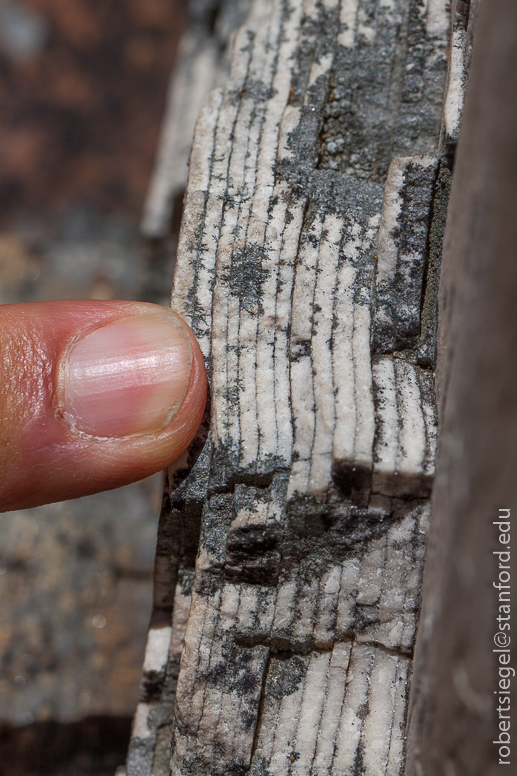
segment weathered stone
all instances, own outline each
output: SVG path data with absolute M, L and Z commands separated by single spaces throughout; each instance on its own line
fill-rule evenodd
M 205 356 L 211 380 L 210 432 L 169 471 L 170 483 L 182 483 L 166 497 L 162 525 L 172 526 L 159 554 L 158 590 L 176 590 L 169 660 L 157 655 L 153 676 L 165 676 L 161 699 L 145 697 L 136 716 L 128 776 L 169 773 L 159 752 L 158 735 L 165 708 L 172 747 L 172 776 L 356 774 L 398 776 L 404 769 L 407 698 L 418 615 L 436 431 L 433 364 L 437 278 L 449 164 L 441 131 L 449 22 L 445 0 L 352 0 L 294 3 L 254 0 L 245 23 L 235 35 L 226 80 L 206 98 L 194 132 L 172 299 L 173 306 L 190 322 Z M 163 636 L 150 631 L 151 652 Z M 184 574 L 194 584 L 181 587 Z
M 189 0 L 187 28 L 182 40 L 178 59 L 170 86 L 167 109 L 155 167 L 142 219 L 142 233 L 148 238 L 156 239 L 167 235 L 177 198 L 183 195 L 187 180 L 189 155 L 191 149 L 194 127 L 201 107 L 210 90 L 224 81 L 228 65 L 227 46 L 232 34 L 245 18 L 249 7 L 249 0 Z
M 158 478 L 104 494 L 38 508 L 3 514 L 1 518 L 2 541 L 0 551 L 0 593 L 2 604 L 0 615 L 0 721 L 5 725 L 19 725 L 51 723 L 67 724 L 89 717 L 111 715 L 129 719 L 138 696 L 138 684 L 152 599 L 152 574 L 156 521 L 148 511 L 152 495 L 158 500 L 162 481 Z

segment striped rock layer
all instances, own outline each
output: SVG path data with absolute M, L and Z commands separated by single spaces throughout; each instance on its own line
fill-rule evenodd
M 434 353 L 436 290 L 450 176 L 450 159 L 460 115 L 463 71 L 446 70 L 450 20 L 447 0 L 254 0 L 246 22 L 234 36 L 225 85 L 210 92 L 195 128 L 171 305 L 191 324 L 206 359 L 211 383 L 211 401 L 204 432 L 170 472 L 157 549 L 155 608 L 144 669 L 143 698 L 136 715 L 127 768 L 129 776 L 382 776 L 398 776 L 404 769 L 406 721 L 435 448 Z M 444 102 L 451 107 L 443 122 Z

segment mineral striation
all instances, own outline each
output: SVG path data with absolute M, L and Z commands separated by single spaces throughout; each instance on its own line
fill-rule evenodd
M 464 77 L 454 52 L 448 81 L 446 59 L 450 25 L 447 0 L 253 0 L 246 21 L 234 35 L 224 85 L 209 92 L 195 127 L 171 304 L 190 322 L 205 356 L 211 380 L 211 406 L 204 429 L 191 449 L 171 470 L 162 514 L 156 568 L 156 607 L 144 670 L 143 698 L 137 712 L 128 762 L 129 776 L 245 776 L 398 776 L 404 769 L 406 718 L 434 464 L 436 423 L 433 374 L 436 288 L 453 143 L 460 114 Z

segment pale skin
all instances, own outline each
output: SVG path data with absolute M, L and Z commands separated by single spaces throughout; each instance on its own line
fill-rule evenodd
M 206 401 L 207 381 L 203 358 L 192 332 L 177 314 L 155 305 L 132 302 L 67 301 L 0 306 L 0 511 L 14 510 L 78 497 L 117 487 L 146 477 L 166 467 L 186 449 L 201 422 Z

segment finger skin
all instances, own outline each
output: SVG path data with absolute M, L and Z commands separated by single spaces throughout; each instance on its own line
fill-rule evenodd
M 0 511 L 25 508 L 82 496 L 117 487 L 143 478 L 165 467 L 181 454 L 192 440 L 201 421 L 206 401 L 207 381 L 203 358 L 193 334 L 185 323 L 193 353 L 192 364 L 187 392 L 179 410 L 168 426 L 154 434 L 117 438 L 98 438 L 74 431 L 58 410 L 58 389 L 59 365 L 63 354 L 82 333 L 124 317 L 157 309 L 155 305 L 121 301 L 100 302 L 68 300 L 64 301 L 0 306 Z

